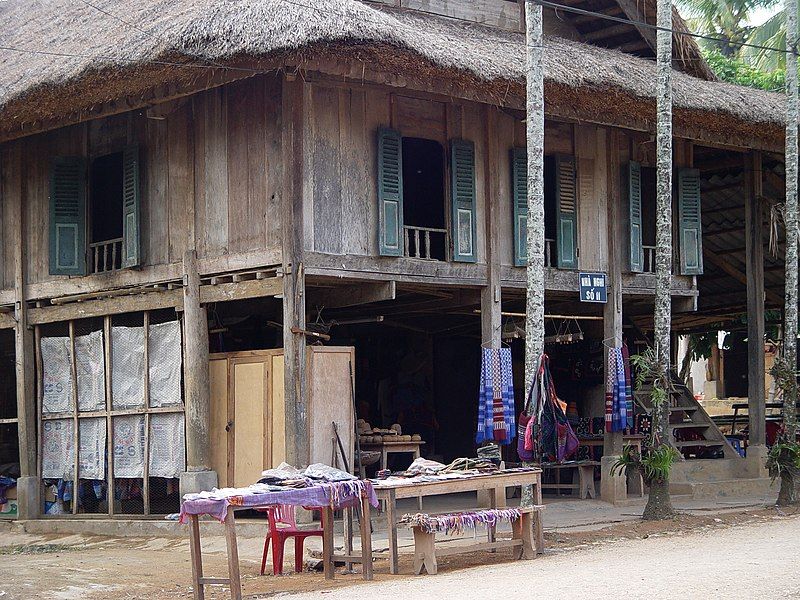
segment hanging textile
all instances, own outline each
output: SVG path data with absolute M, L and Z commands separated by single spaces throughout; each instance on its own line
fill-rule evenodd
M 632 392 L 631 373 L 627 345 L 620 347 L 609 348 L 607 360 L 607 374 L 605 404 L 605 424 L 607 432 L 619 432 L 633 429 L 634 421 Z
M 577 451 L 579 442 L 565 414 L 566 404 L 558 398 L 550 371 L 548 355 L 542 355 L 527 399 L 526 406 L 520 421 L 526 420 L 524 439 L 517 447 L 521 460 L 537 462 L 562 462 L 572 457 Z
M 512 362 L 510 348 L 482 348 L 482 355 L 479 397 L 479 409 L 476 442 L 493 441 L 499 444 L 510 444 L 514 436 L 515 426 Z

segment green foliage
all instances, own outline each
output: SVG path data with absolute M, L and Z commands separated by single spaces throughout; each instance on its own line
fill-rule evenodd
M 797 378 L 798 374 L 789 361 L 785 357 L 781 356 L 776 358 L 770 370 L 770 374 L 774 378 L 777 388 L 781 390 L 784 398 L 797 398 L 798 388 Z
M 785 82 L 785 73 L 783 69 L 771 71 L 765 71 L 753 66 L 743 58 L 725 56 L 718 49 L 704 50 L 704 56 L 712 70 L 721 80 L 731 83 L 776 92 L 783 91 Z
M 611 475 L 625 474 L 630 470 L 636 470 L 640 471 L 645 480 L 649 484 L 655 481 L 663 482 L 668 480 L 669 474 L 672 466 L 680 456 L 679 452 L 671 446 L 663 444 L 653 448 L 647 448 L 642 456 L 633 446 L 625 446 L 621 455 L 613 465 L 611 471 Z
M 773 481 L 780 477 L 786 479 L 793 485 L 795 475 L 800 469 L 800 444 L 793 442 L 784 439 L 775 443 L 770 449 L 767 457 L 766 466 Z

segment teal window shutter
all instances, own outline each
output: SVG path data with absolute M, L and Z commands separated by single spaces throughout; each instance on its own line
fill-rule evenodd
M 577 252 L 577 205 L 576 182 L 575 161 L 573 157 L 559 155 L 556 159 L 556 187 L 557 209 L 558 214 L 556 235 L 557 255 L 557 267 L 561 269 L 578 269 Z
M 124 257 L 122 265 L 125 268 L 141 265 L 140 220 L 140 187 L 139 150 L 138 146 L 129 146 L 123 152 L 123 237 Z
M 380 128 L 378 132 L 378 173 L 379 253 L 383 256 L 403 256 L 403 193 L 402 170 L 402 139 L 399 132 L 386 128 Z
M 86 163 L 84 157 L 55 157 L 51 165 L 51 179 L 49 205 L 49 273 L 53 275 L 86 275 Z
M 527 189 L 527 153 L 526 148 L 512 148 L 511 153 L 511 166 L 513 213 L 514 255 L 514 266 L 527 266 L 527 228 L 528 212 Z
M 639 273 L 644 271 L 643 254 L 642 225 L 641 167 L 638 162 L 630 161 L 627 166 L 627 186 L 629 210 L 629 271 Z
M 702 237 L 700 175 L 699 170 L 685 168 L 678 171 L 678 205 L 680 272 L 684 275 L 698 275 L 703 273 Z
M 475 159 L 474 144 L 468 141 L 458 140 L 451 140 L 452 214 L 453 261 L 461 262 L 477 262 L 476 243 L 475 184 Z

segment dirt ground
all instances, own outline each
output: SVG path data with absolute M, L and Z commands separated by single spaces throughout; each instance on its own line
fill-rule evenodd
M 396 588 L 418 598 L 423 584 L 426 598 L 450 596 L 441 586 L 452 580 L 456 590 L 465 578 L 485 586 L 496 574 L 507 573 L 498 583 L 499 587 L 540 572 L 555 570 L 552 587 L 543 590 L 550 597 L 577 597 L 562 591 L 572 589 L 573 581 L 587 580 L 572 592 L 597 595 L 601 590 L 590 582 L 617 569 L 620 582 L 629 578 L 635 569 L 622 558 L 629 555 L 632 561 L 650 565 L 649 575 L 635 578 L 639 585 L 673 567 L 688 570 L 682 587 L 671 590 L 680 598 L 727 597 L 717 588 L 699 593 L 703 585 L 717 581 L 700 567 L 700 559 L 712 559 L 708 565 L 736 569 L 736 576 L 728 583 L 736 589 L 743 583 L 760 581 L 747 570 L 774 580 L 783 572 L 794 587 L 779 597 L 765 592 L 766 588 L 740 589 L 737 598 L 800 598 L 800 587 L 788 563 L 774 560 L 778 552 L 793 552 L 792 565 L 800 553 L 800 510 L 782 511 L 772 508 L 706 516 L 684 515 L 670 521 L 654 523 L 635 521 L 620 523 L 595 531 L 546 533 L 547 553 L 533 562 L 510 562 L 508 552 L 467 554 L 441 559 L 438 577 L 389 576 L 384 553 L 375 562 L 376 583 L 364 583 L 358 574 L 337 574 L 336 582 L 325 582 L 321 573 L 311 572 L 274 577 L 258 575 L 262 539 L 239 539 L 244 592 L 251 599 L 297 594 L 301 597 L 351 598 L 356 589 L 342 589 L 362 585 L 381 595 Z M 34 535 L 14 533 L 9 529 L 0 531 L 0 599 L 12 599 L 175 599 L 192 597 L 188 542 L 179 538 L 116 538 L 69 535 Z M 205 563 L 206 576 L 224 576 L 225 560 L 220 539 L 212 539 Z M 208 599 L 229 598 L 227 588 L 214 587 L 205 594 Z M 410 573 L 410 555 L 401 556 L 401 573 Z M 666 588 L 656 588 L 655 597 L 673 597 Z M 683 562 L 679 560 L 683 551 L 690 553 Z M 654 597 L 652 588 L 642 597 Z M 641 597 L 630 592 L 625 597 Z M 691 552 L 700 553 L 693 560 Z M 563 580 L 557 575 L 562 568 Z

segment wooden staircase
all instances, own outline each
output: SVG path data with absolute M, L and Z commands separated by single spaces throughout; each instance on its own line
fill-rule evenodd
M 670 416 L 671 442 L 686 459 L 733 458 L 741 458 L 690 391 L 675 373 L 671 373 L 673 388 L 670 399 Z M 647 413 L 652 415 L 651 386 L 644 386 L 634 393 L 635 400 Z

